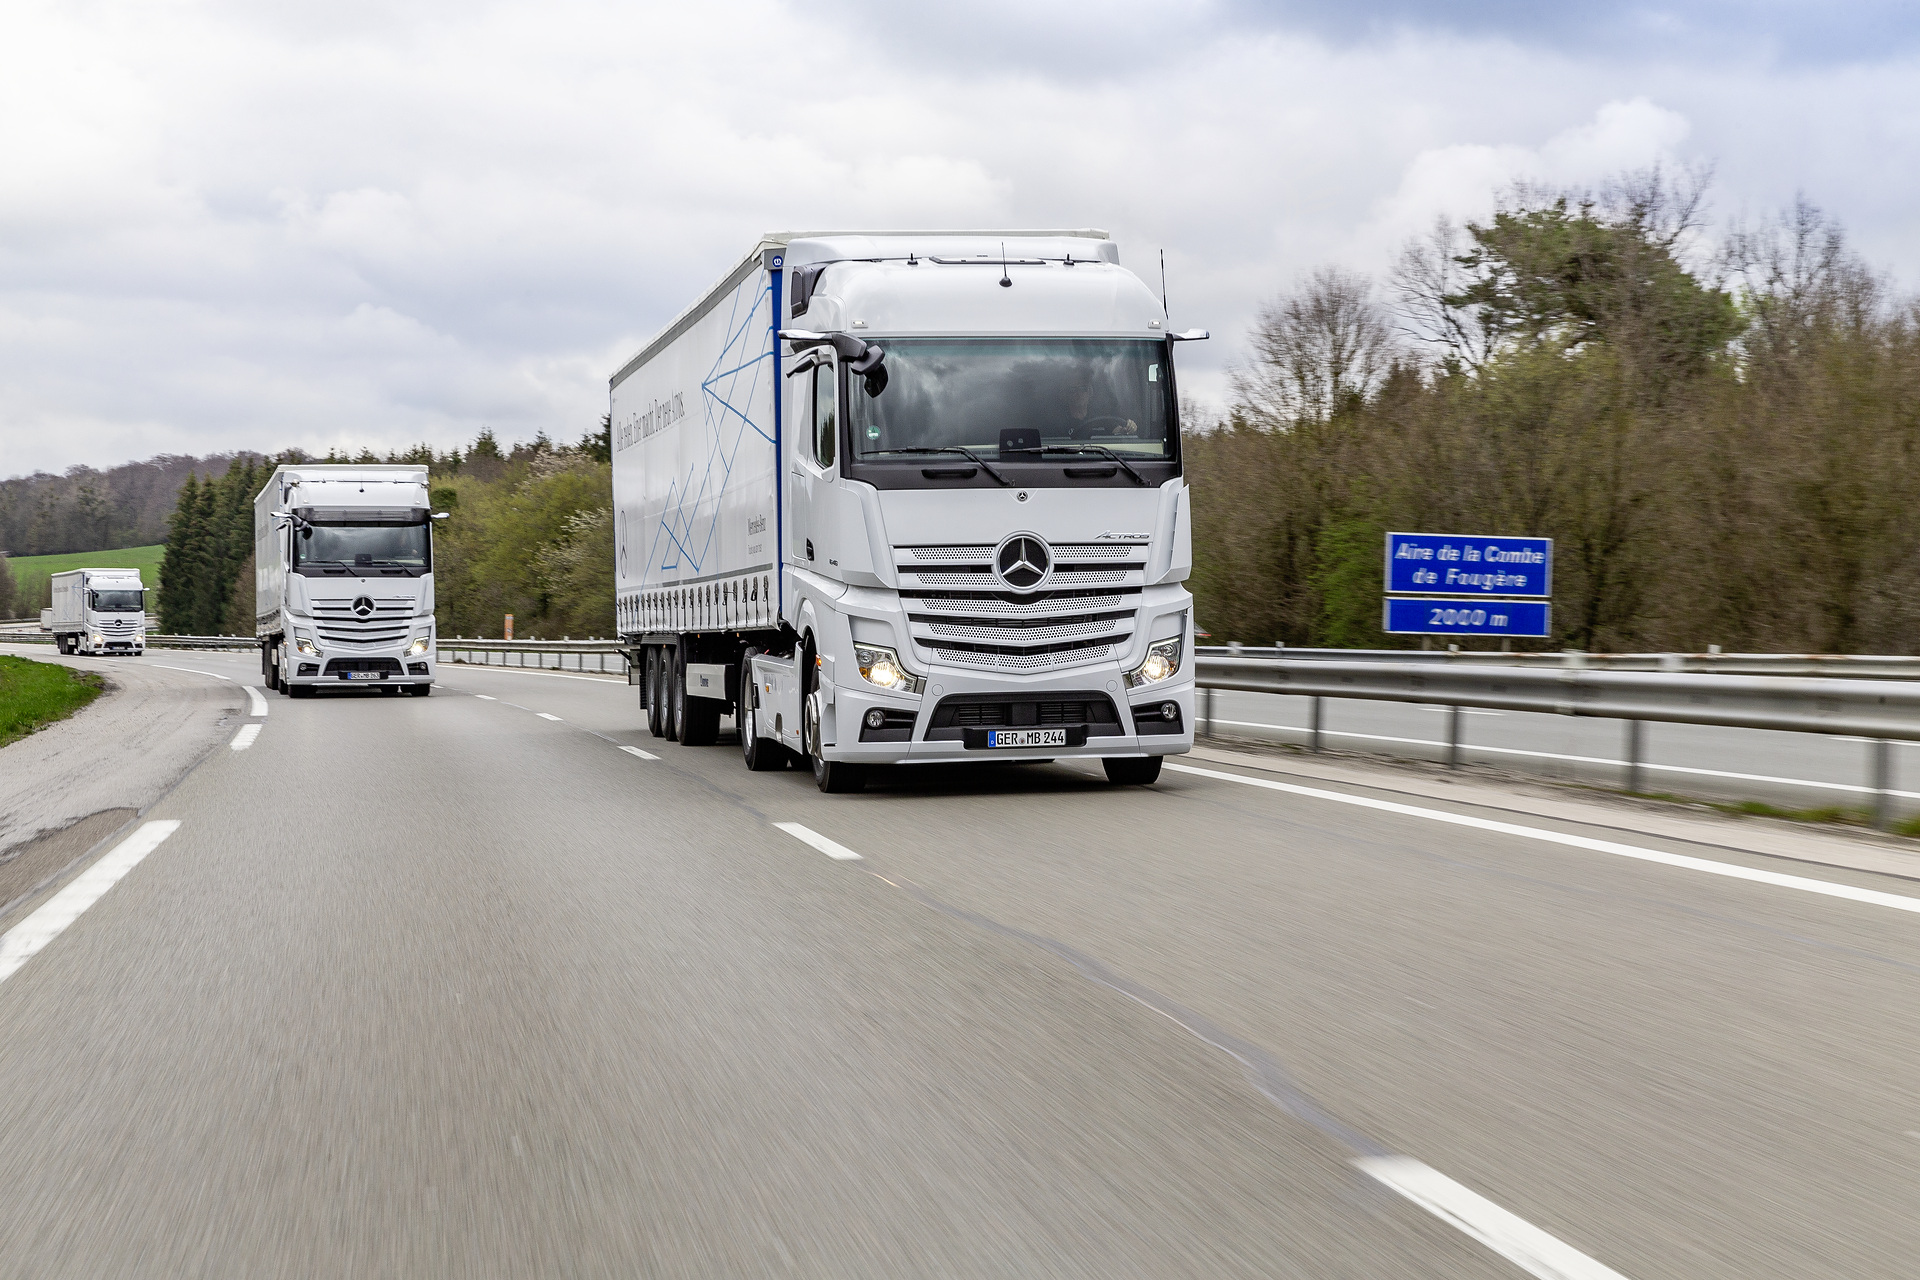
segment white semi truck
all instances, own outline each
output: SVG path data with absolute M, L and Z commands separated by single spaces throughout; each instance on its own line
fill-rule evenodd
M 281 465 L 255 500 L 257 634 L 268 685 L 290 696 L 309 696 L 318 688 L 363 684 L 428 696 L 436 675 L 432 542 L 427 469 L 422 465 Z
M 52 574 L 50 582 L 52 606 L 41 615 L 41 629 L 52 633 L 58 651 L 67 654 L 118 655 L 137 656 L 144 654 L 146 630 L 145 591 L 138 569 L 116 568 L 84 568 Z
M 749 769 L 807 761 L 823 791 L 859 790 L 870 765 L 1098 757 L 1114 783 L 1152 783 L 1165 756 L 1191 749 L 1193 704 L 1190 509 L 1182 468 L 1173 354 L 1176 342 L 1206 333 L 1169 333 L 1162 301 L 1119 263 L 1117 247 L 1099 231 L 772 233 L 611 378 L 618 623 L 653 734 L 689 745 L 711 744 L 731 711 Z

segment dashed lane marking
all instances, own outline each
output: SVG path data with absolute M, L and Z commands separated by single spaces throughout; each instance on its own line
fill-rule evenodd
M 799 823 L 787 822 L 777 822 L 772 825 L 837 860 L 861 860 L 861 855 Z
M 489 695 L 482 695 L 477 694 L 472 695 L 481 700 L 497 701 L 498 700 Z
M 540 718 L 552 721 L 562 721 L 563 718 L 549 713 L 541 712 L 536 713 Z
M 252 706 L 251 715 L 259 717 L 265 717 L 269 715 L 269 705 L 259 689 L 251 685 L 242 685 L 250 697 Z
M 1484 831 L 1530 839 L 1573 848 L 1920 914 L 1920 898 L 1888 893 L 1845 884 L 1785 874 L 1561 832 L 1288 783 L 1169 763 L 1164 768 L 1197 776 Z
M 129 871 L 182 825 L 178 820 L 164 820 L 145 823 L 0 939 L 0 982 L 11 976 L 115 885 Z
M 1402 1196 L 1541 1280 L 1625 1280 L 1625 1277 L 1491 1201 L 1419 1161 L 1402 1156 L 1360 1158 L 1354 1162 L 1359 1169 Z
M 250 723 L 241 727 L 229 745 L 233 751 L 242 751 L 251 747 L 259 735 L 263 726 L 256 723 Z
M 620 750 L 644 760 L 656 761 L 660 758 L 654 754 L 633 746 L 621 745 Z

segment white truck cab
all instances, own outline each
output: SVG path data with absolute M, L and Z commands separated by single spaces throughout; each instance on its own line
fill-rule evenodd
M 257 634 L 268 684 L 289 696 L 309 696 L 319 688 L 365 685 L 426 696 L 436 677 L 432 529 L 427 468 L 417 465 L 280 465 L 255 500 Z
M 1173 354 L 1177 341 L 1206 335 L 1168 333 L 1162 301 L 1120 263 L 1103 232 L 831 233 L 767 236 L 727 277 L 613 377 L 618 613 L 654 733 L 690 744 L 713 741 L 722 711 L 732 711 L 749 768 L 804 761 L 825 791 L 858 789 L 869 765 L 1097 757 L 1116 783 L 1153 782 L 1163 756 L 1192 748 L 1191 520 L 1181 458 Z
M 83 568 L 54 574 L 51 578 L 51 608 L 42 611 L 41 630 L 52 632 L 58 652 L 73 654 L 142 656 L 145 649 L 146 623 L 146 592 L 137 569 L 113 568 Z

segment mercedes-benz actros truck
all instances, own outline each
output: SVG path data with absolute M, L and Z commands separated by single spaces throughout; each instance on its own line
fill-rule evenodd
M 137 569 L 117 568 L 84 568 L 52 574 L 50 581 L 51 607 L 42 611 L 42 630 L 52 632 L 58 652 L 69 654 L 142 656 L 146 647 L 146 592 Z
M 823 791 L 859 790 L 873 765 L 1097 757 L 1115 784 L 1151 784 L 1165 756 L 1191 749 L 1193 705 L 1190 512 L 1182 465 L 1173 351 L 1205 332 L 1170 333 L 1162 300 L 1125 267 L 1104 231 L 772 233 L 610 378 L 618 624 L 652 733 L 691 746 L 713 743 L 730 713 L 749 769 L 807 765 Z
M 290 696 L 311 696 L 318 688 L 367 685 L 426 697 L 436 676 L 432 527 L 427 468 L 417 465 L 304 464 L 278 466 L 255 501 L 256 621 L 263 673 L 270 687 Z

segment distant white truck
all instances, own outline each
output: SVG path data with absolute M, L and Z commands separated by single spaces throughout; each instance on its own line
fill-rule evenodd
M 437 675 L 431 523 L 427 468 L 417 465 L 280 465 L 279 466 L 255 500 L 256 630 L 261 649 L 262 671 L 271 687 L 290 696 L 310 696 L 317 688 L 365 684 L 427 696 Z
M 138 569 L 116 568 L 83 568 L 54 574 L 51 578 L 52 607 L 41 612 L 41 630 L 53 633 L 57 651 L 68 654 L 143 656 L 146 632 L 145 591 Z
M 1205 332 L 1169 333 L 1162 300 L 1124 267 L 1104 231 L 931 232 L 770 234 L 610 379 L 618 623 L 653 734 L 691 746 L 715 742 L 722 714 L 732 712 L 749 769 L 779 768 L 796 757 L 825 791 L 858 790 L 870 765 L 1093 758 L 1116 784 L 1152 783 L 1165 756 L 1192 748 L 1191 517 L 1180 448 L 1174 348 Z

